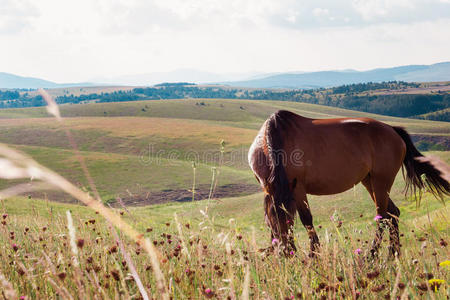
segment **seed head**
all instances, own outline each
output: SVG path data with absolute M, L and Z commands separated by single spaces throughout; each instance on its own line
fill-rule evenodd
M 81 249 L 83 248 L 85 242 L 83 238 L 82 240 L 81 238 L 77 240 L 77 247 Z

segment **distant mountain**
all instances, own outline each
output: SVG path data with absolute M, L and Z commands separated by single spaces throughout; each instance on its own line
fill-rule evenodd
M 118 85 L 148 86 L 165 82 L 181 82 L 204 83 L 209 83 L 229 81 L 247 80 L 260 78 L 261 76 L 265 77 L 271 74 L 267 74 L 255 72 L 237 73 L 227 73 L 221 74 L 191 69 L 177 69 L 177 70 L 166 72 L 156 72 L 140 74 L 111 77 L 100 77 L 91 79 L 94 82 L 101 82 L 109 84 Z
M 366 71 L 345 70 L 341 71 L 327 71 L 303 73 L 285 73 L 268 76 L 251 80 L 226 82 L 227 85 L 254 88 L 294 88 L 305 89 L 340 86 L 340 85 L 361 83 L 368 82 L 375 82 L 392 81 L 397 80 L 411 82 L 450 81 L 450 62 L 445 62 L 431 65 L 412 65 L 389 68 L 382 68 Z
M 308 89 L 326 87 L 333 87 L 347 84 L 371 82 L 394 81 L 420 82 L 439 81 L 450 81 L 450 61 L 431 65 L 412 65 L 389 68 L 383 68 L 366 71 L 346 70 L 311 72 L 267 73 L 256 72 L 238 73 L 225 73 L 221 74 L 189 69 L 180 69 L 168 72 L 156 72 L 143 74 L 94 78 L 90 82 L 76 83 L 57 83 L 37 78 L 19 76 L 7 73 L 0 73 L 0 88 L 57 88 L 83 86 L 118 85 L 147 86 L 165 82 L 182 82 L 218 84 L 224 84 L 232 86 L 254 88 L 276 88 L 299 89 Z
M 24 77 L 8 73 L 0 72 L 0 88 L 6 88 L 10 89 L 17 88 L 33 89 L 38 88 L 61 88 L 65 87 L 86 86 L 91 86 L 95 84 L 86 82 L 80 83 L 61 83 L 61 84 L 41 79 L 32 77 Z

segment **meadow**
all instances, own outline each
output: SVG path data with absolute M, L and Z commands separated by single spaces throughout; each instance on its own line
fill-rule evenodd
M 425 191 L 419 208 L 414 198 L 403 196 L 404 182 L 400 172 L 390 195 L 401 209 L 400 223 L 402 254 L 398 259 L 388 259 L 386 235 L 379 259 L 368 260 L 367 253 L 375 232 L 374 205 L 361 184 L 339 195 L 309 197 L 315 225 L 323 247 L 317 258 L 308 258 L 309 242 L 300 222 L 295 223 L 295 237 L 298 251 L 287 256 L 260 252 L 259 249 L 271 245 L 270 234 L 263 221 L 262 196 L 246 163 L 246 150 L 265 118 L 277 109 L 288 109 L 303 115 L 316 118 L 369 116 L 393 125 L 401 125 L 414 134 L 448 136 L 450 132 L 450 123 L 389 117 L 310 104 L 262 101 L 196 99 L 73 105 L 61 105 L 61 113 L 66 119 L 61 124 L 49 117 L 44 108 L 0 110 L 0 141 L 20 150 L 88 192 L 93 191 L 66 131 L 71 133 L 103 202 L 112 205 L 116 216 L 124 220 L 154 245 L 165 284 L 158 288 L 156 270 L 144 247 L 105 220 L 99 212 L 78 204 L 74 198 L 57 191 L 36 192 L 1 200 L 0 251 L 0 285 L 5 299 L 141 299 L 147 296 L 138 290 L 140 280 L 149 298 L 196 299 L 209 298 L 232 299 L 444 299 L 449 297 L 450 264 L 448 246 L 449 229 L 448 208 Z M 450 151 L 428 152 L 450 163 Z M 210 186 L 217 180 L 217 195 L 209 199 Z M 71 212 L 75 226 L 68 225 L 67 211 Z M 5 189 L 12 183 L 1 179 L 0 186 Z M 175 148 L 177 156 L 168 155 Z M 195 201 L 190 202 L 194 190 Z M 75 238 L 68 233 L 75 230 Z

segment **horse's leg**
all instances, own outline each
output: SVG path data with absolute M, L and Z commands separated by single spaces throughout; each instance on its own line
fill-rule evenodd
M 399 234 L 398 219 L 400 215 L 400 211 L 393 201 L 389 198 L 389 201 L 387 211 L 389 215 L 390 222 L 389 226 L 390 238 L 390 245 L 389 250 L 391 256 L 400 255 L 400 247 Z
M 307 231 L 310 241 L 310 249 L 311 251 L 310 256 L 314 256 L 316 252 L 318 252 L 320 245 L 318 237 L 313 224 L 313 218 L 311 214 L 309 205 L 307 199 L 306 193 L 303 187 L 299 183 L 295 189 L 294 189 L 293 193 L 296 205 L 297 210 L 301 221 Z
M 372 244 L 371 254 L 374 258 L 377 254 L 382 240 L 383 228 L 383 224 L 387 219 L 390 223 L 389 225 L 391 236 L 391 243 L 393 243 L 396 238 L 395 232 L 396 230 L 398 235 L 398 223 L 392 221 L 393 217 L 390 215 L 399 215 L 398 209 L 389 198 L 389 192 L 395 178 L 389 178 L 392 176 L 386 176 L 385 174 L 375 175 L 369 174 L 362 182 L 371 195 L 372 198 L 376 205 L 377 215 L 381 217 L 379 220 L 377 217 L 377 228 L 375 238 Z M 392 251 L 395 251 L 394 246 Z
M 383 226 L 381 226 L 379 221 L 377 221 L 377 225 L 374 241 L 373 239 L 371 250 L 370 250 L 372 258 L 376 257 L 382 240 L 383 230 Z M 377 215 L 379 215 L 379 207 L 377 203 L 372 183 L 372 179 L 370 174 L 369 174 L 360 182 L 364 185 L 375 204 L 377 208 Z

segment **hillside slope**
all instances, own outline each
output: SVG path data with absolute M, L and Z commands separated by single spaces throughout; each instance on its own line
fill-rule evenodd
M 216 195 L 223 197 L 251 194 L 259 190 L 247 163 L 247 151 L 260 126 L 269 115 L 279 109 L 287 109 L 311 118 L 356 117 L 371 117 L 394 125 L 406 127 L 416 141 L 442 145 L 446 149 L 449 145 L 450 123 L 389 117 L 312 104 L 272 101 L 208 99 L 137 101 L 132 102 L 61 105 L 60 110 L 66 121 L 59 123 L 49 117 L 44 107 L 0 110 L 0 142 L 10 144 L 34 157 L 41 163 L 57 171 L 78 185 L 85 186 L 87 181 L 75 158 L 73 149 L 65 131 L 70 131 L 80 150 L 103 198 L 113 202 L 120 196 L 126 204 L 139 205 L 192 199 L 193 169 L 191 160 L 196 160 L 196 199 L 208 198 L 213 174 L 220 166 L 220 178 Z M 62 201 L 72 201 L 67 196 L 52 192 L 46 195 L 51 199 Z M 220 142 L 224 140 L 224 152 L 220 151 Z M 5 187 L 7 183 L 0 181 L 0 187 Z

